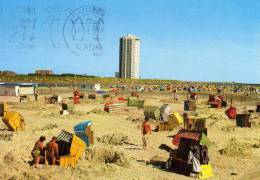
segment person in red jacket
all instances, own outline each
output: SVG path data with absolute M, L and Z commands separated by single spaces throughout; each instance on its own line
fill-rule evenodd
M 145 149 L 146 151 L 148 144 L 148 134 L 151 134 L 151 128 L 149 122 L 149 118 L 146 117 L 142 125 L 142 132 L 143 138 L 142 136 L 143 144 L 143 149 Z

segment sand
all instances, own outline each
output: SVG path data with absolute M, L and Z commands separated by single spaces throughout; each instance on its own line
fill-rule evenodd
M 20 112 L 23 116 L 26 123 L 26 130 L 12 133 L 5 130 L 5 126 L 1 121 L 0 126 L 0 179 L 62 179 L 152 179 L 191 179 L 188 177 L 163 170 L 163 163 L 168 159 L 169 153 L 158 146 L 164 144 L 173 148 L 177 148 L 171 143 L 172 137 L 181 127 L 177 127 L 173 131 L 167 132 L 153 132 L 149 138 L 149 147 L 146 151 L 142 149 L 142 138 L 140 128 L 143 118 L 143 110 L 132 107 L 126 111 L 114 113 L 109 113 L 103 112 L 103 104 L 94 100 L 83 100 L 81 104 L 74 105 L 70 104 L 74 113 L 66 116 L 60 115 L 61 105 L 57 104 L 44 104 L 44 96 L 39 95 L 39 102 L 20 103 L 11 98 L 12 103 L 9 103 L 9 109 Z M 207 117 L 208 136 L 212 144 L 209 149 L 210 162 L 213 168 L 214 176 L 210 179 L 257 179 L 260 175 L 259 169 L 260 159 L 260 119 L 258 114 L 254 114 L 253 124 L 251 128 L 239 128 L 235 126 L 235 121 L 227 118 L 224 113 L 225 109 L 209 109 L 205 103 L 206 96 L 200 99 L 197 112 L 194 116 Z M 54 136 L 58 135 L 62 129 L 72 132 L 74 125 L 85 120 L 91 120 L 93 123 L 92 128 L 95 138 L 95 145 L 86 151 L 83 157 L 77 164 L 76 168 L 67 168 L 63 169 L 58 166 L 42 166 L 40 170 L 30 166 L 28 162 L 32 159 L 30 153 L 35 142 L 42 135 L 46 136 L 48 141 Z M 183 112 L 183 101 L 171 101 L 171 94 L 167 93 L 145 93 L 140 96 L 145 99 L 145 105 L 161 105 L 166 102 L 169 103 L 174 111 Z M 67 91 L 58 90 L 54 93 L 66 97 L 73 96 Z M 235 103 L 237 107 L 242 109 L 246 106 L 251 106 L 256 102 L 250 102 L 247 104 Z M 153 128 L 155 123 L 151 122 Z M 185 98 L 184 94 L 181 98 Z

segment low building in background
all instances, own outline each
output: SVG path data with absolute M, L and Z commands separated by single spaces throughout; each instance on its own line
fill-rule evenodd
M 35 94 L 35 90 L 37 86 L 37 84 L 35 83 L 1 83 L 0 86 L 0 96 L 16 96 L 29 95 L 33 95 Z
M 97 84 L 87 84 L 81 85 L 81 89 L 90 90 L 100 91 L 101 89 L 101 85 L 96 83 Z
M 14 76 L 17 74 L 13 71 L 3 70 L 5 71 L 0 71 L 0 75 L 9 76 Z
M 37 75 L 45 76 L 52 75 L 55 73 L 51 70 L 43 69 L 38 69 L 40 70 L 36 70 L 35 73 Z

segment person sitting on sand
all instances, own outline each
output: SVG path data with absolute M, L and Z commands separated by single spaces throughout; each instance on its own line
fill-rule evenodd
M 37 142 L 36 142 L 34 147 L 31 153 L 31 154 L 33 158 L 33 163 L 34 163 L 36 168 L 39 168 L 39 164 L 42 163 L 47 163 L 46 158 L 44 143 L 46 139 L 44 136 L 41 136 Z
M 151 128 L 149 122 L 149 118 L 145 117 L 145 119 L 142 125 L 142 132 L 143 138 L 142 136 L 143 144 L 143 149 L 147 150 L 145 149 L 147 149 L 148 141 L 148 134 L 151 134 Z
M 193 123 L 191 119 L 191 117 L 190 119 L 187 113 L 183 113 L 184 125 L 184 129 L 187 130 L 192 130 L 192 127 Z
M 57 139 L 56 137 L 53 137 L 51 141 L 47 144 L 47 158 L 51 165 L 55 165 L 57 162 L 59 154 L 58 148 Z

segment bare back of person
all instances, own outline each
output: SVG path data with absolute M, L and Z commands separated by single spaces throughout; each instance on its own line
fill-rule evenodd
M 51 164 L 54 165 L 56 164 L 58 156 L 58 144 L 56 142 L 52 141 L 50 141 L 47 145 L 47 151 L 48 159 L 49 159 Z

